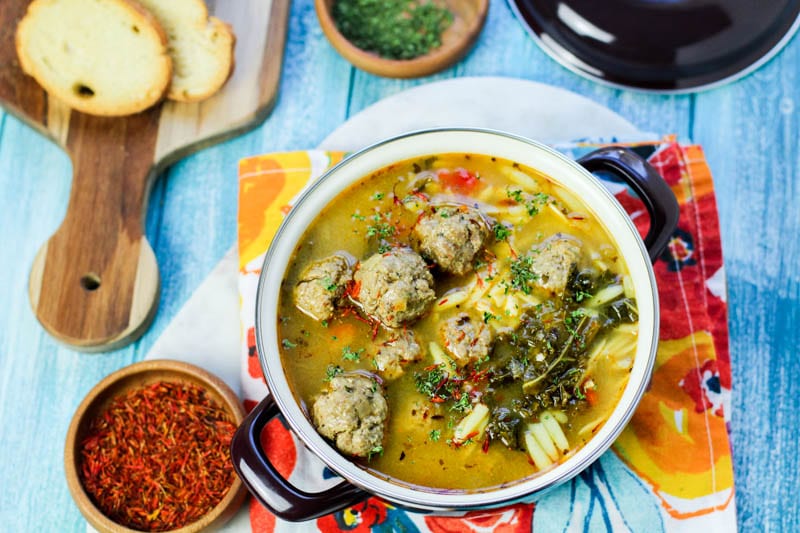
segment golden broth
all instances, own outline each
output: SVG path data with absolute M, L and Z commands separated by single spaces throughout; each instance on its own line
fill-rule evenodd
M 377 172 L 345 190 L 319 214 L 298 245 L 283 282 L 279 306 L 278 338 L 282 340 L 281 356 L 288 380 L 296 397 L 306 412 L 324 386 L 330 366 L 374 372 L 373 358 L 379 345 L 374 336 L 375 329 L 352 309 L 321 323 L 296 309 L 292 292 L 307 264 L 344 250 L 360 261 L 392 245 L 408 244 L 410 233 L 420 214 L 430 203 L 475 205 L 493 221 L 505 224 L 508 230 L 490 240 L 475 272 L 460 277 L 433 271 L 437 298 L 429 312 L 410 326 L 423 350 L 423 360 L 405 365 L 402 377 L 384 382 L 389 411 L 382 452 L 358 461 L 366 468 L 402 483 L 438 488 L 463 489 L 487 488 L 533 476 L 539 471 L 525 451 L 508 449 L 500 442 L 469 442 L 456 446 L 452 441 L 454 427 L 465 414 L 432 402 L 415 387 L 415 376 L 433 365 L 428 343 L 441 341 L 437 330 L 440 322 L 465 310 L 484 320 L 498 336 L 514 331 L 524 313 L 535 313 L 542 301 L 534 295 L 509 292 L 504 273 L 513 259 L 557 232 L 567 233 L 582 242 L 580 264 L 611 271 L 623 281 L 629 272 L 606 231 L 583 204 L 537 171 L 487 155 L 449 154 L 400 162 Z M 556 462 L 561 462 L 581 447 L 606 420 L 626 384 L 636 343 L 637 324 L 627 324 L 597 337 L 587 349 L 592 358 L 584 375 L 593 380 L 592 406 L 585 403 L 565 409 L 568 419 L 563 428 L 571 449 Z M 432 173 L 438 174 L 426 186 L 417 203 L 412 192 Z M 467 169 L 475 179 L 460 180 L 458 169 Z M 464 300 L 454 306 L 448 296 Z M 624 289 L 632 299 L 630 283 Z

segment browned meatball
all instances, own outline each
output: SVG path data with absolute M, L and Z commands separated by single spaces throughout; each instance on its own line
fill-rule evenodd
M 372 378 L 359 374 L 344 374 L 331 379 L 329 386 L 315 401 L 312 410 L 313 422 L 320 434 L 333 441 L 337 448 L 344 453 L 360 457 L 366 457 L 381 447 L 384 434 L 384 426 L 388 411 L 388 407 L 380 386 Z
M 576 238 L 566 234 L 557 233 L 544 241 L 529 252 L 531 259 L 531 270 L 537 277 L 536 284 L 541 291 L 551 296 L 562 296 L 571 272 L 576 266 L 580 256 L 581 242 Z
M 347 284 L 352 278 L 352 270 L 351 263 L 344 255 L 336 254 L 310 264 L 302 273 L 294 291 L 296 307 L 317 320 L 328 320 L 333 314 L 334 309 L 343 295 Z
M 364 312 L 376 318 L 389 327 L 397 327 L 414 320 L 423 314 L 434 300 L 433 279 L 423 259 L 411 249 L 401 248 L 382 254 L 375 254 L 361 264 L 354 277 L 356 284 L 356 298 L 363 308 Z
M 417 241 L 421 253 L 433 261 L 444 271 L 458 275 L 462 275 L 472 270 L 474 258 L 483 247 L 490 236 L 490 230 L 479 210 L 465 206 L 458 207 L 440 207 L 422 217 L 414 227 L 414 237 Z
M 399 330 L 395 331 L 391 331 L 389 339 L 382 342 L 374 359 L 376 368 L 385 379 L 394 379 L 403 374 L 403 365 L 410 362 L 419 360 L 422 355 L 421 347 L 416 340 L 414 333 L 410 330 L 406 331 Z
M 468 313 L 461 313 L 441 323 L 440 334 L 446 349 L 453 357 L 458 367 L 462 367 L 468 364 L 485 358 L 490 352 L 492 341 L 492 333 L 490 329 L 483 321 L 473 319 Z

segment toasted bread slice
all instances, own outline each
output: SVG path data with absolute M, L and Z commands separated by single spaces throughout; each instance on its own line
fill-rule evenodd
M 229 25 L 214 17 L 209 17 L 207 8 L 203 0 L 137 0 L 155 16 L 167 34 L 169 51 L 172 57 L 174 66 L 172 82 L 168 95 L 169 99 L 188 102 L 202 100 L 217 92 L 228 79 L 234 66 L 233 55 L 235 36 Z
M 75 109 L 89 114 L 113 116 L 126 115 L 142 111 L 159 101 L 168 89 L 172 73 L 172 62 L 167 50 L 166 36 L 154 17 L 136 3 L 129 0 L 34 0 L 17 26 L 16 49 L 23 70 L 37 80 L 48 93 L 62 100 Z

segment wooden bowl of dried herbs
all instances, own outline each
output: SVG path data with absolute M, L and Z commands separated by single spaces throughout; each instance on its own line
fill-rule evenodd
M 358 68 L 377 75 L 395 78 L 409 78 L 429 75 L 448 67 L 463 57 L 474 44 L 484 24 L 489 4 L 489 0 L 315 0 L 316 11 L 323 31 L 335 49 L 345 58 Z
M 244 410 L 237 396 L 221 379 L 194 365 L 172 360 L 151 360 L 133 364 L 107 376 L 92 389 L 79 406 L 69 427 L 65 447 L 65 471 L 70 492 L 86 520 L 100 532 L 165 531 L 187 533 L 218 527 L 231 518 L 245 499 L 246 489 L 234 472 L 230 457 L 230 440 L 244 417 Z

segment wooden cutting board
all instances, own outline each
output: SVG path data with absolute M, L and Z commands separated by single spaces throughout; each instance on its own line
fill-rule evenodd
M 60 227 L 41 248 L 30 271 L 29 292 L 32 307 L 42 326 L 60 342 L 82 351 L 108 351 L 131 342 L 144 332 L 154 316 L 159 297 L 159 275 L 155 255 L 144 234 L 145 213 L 152 182 L 164 167 L 196 150 L 238 134 L 261 123 L 270 112 L 277 97 L 290 0 L 207 0 L 210 13 L 231 24 L 237 36 L 234 74 L 220 92 L 204 102 L 192 104 L 165 102 L 133 116 L 108 118 L 95 117 L 73 111 L 54 98 L 50 98 L 34 80 L 21 72 L 15 51 L 14 34 L 18 20 L 23 16 L 30 0 L 4 0 L 0 15 L 0 105 L 52 139 L 67 151 L 73 164 L 73 181 L 66 215 Z

